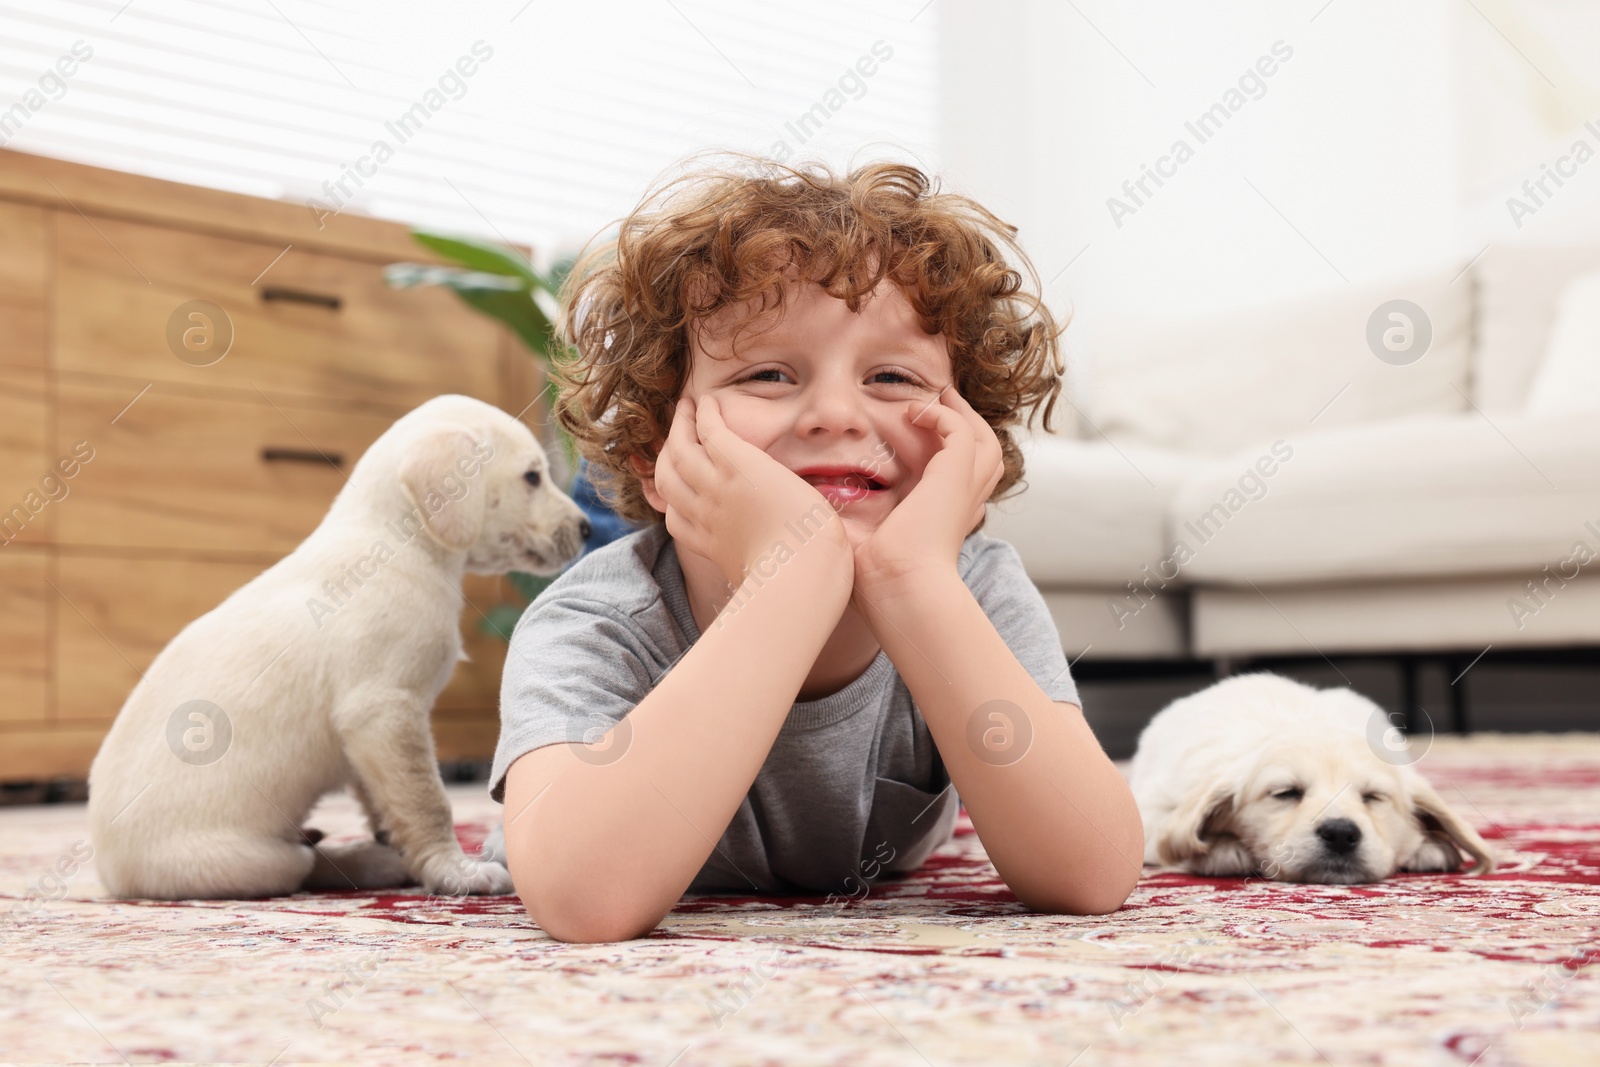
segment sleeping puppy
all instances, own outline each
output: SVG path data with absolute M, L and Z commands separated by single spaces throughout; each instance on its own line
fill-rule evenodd
M 1272 880 L 1345 884 L 1376 881 L 1401 871 L 1457 871 L 1464 851 L 1476 861 L 1469 874 L 1490 873 L 1496 864 L 1491 850 L 1415 770 L 1403 746 L 1392 748 L 1389 720 L 1377 705 L 1347 688 L 1319 690 L 1271 673 L 1237 675 L 1175 702 L 1157 714 L 1141 734 L 1131 769 L 1131 786 L 1144 823 L 1147 863 L 1175 866 L 1200 875 L 1241 876 L 1256 873 Z
M 589 531 L 582 512 L 550 479 L 544 451 L 526 426 L 488 403 L 448 394 L 428 401 L 399 419 L 359 459 L 323 521 L 295 550 L 186 627 L 161 651 L 127 699 L 90 768 L 88 812 L 98 874 L 108 893 L 119 898 L 239 898 L 287 894 L 303 888 L 372 889 L 417 882 L 434 894 L 510 893 L 513 885 L 503 865 L 466 858 L 454 837 L 452 811 L 437 768 L 429 718 L 435 700 L 461 658 L 462 574 L 555 573 L 579 554 Z M 348 785 L 364 808 L 375 839 L 341 847 L 324 847 L 301 823 L 321 796 Z

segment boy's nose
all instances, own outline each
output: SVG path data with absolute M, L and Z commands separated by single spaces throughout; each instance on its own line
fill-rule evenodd
M 802 414 L 801 432 L 809 434 L 817 429 L 827 429 L 835 432 L 866 431 L 870 424 L 866 408 L 858 389 L 853 386 L 819 382 L 813 385 L 806 400 Z

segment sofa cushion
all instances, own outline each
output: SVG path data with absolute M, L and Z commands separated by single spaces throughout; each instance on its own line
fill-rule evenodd
M 1189 650 L 1189 591 L 1175 589 L 1166 595 L 1129 602 L 1126 591 L 1081 588 L 1049 587 L 1041 591 L 1070 663 L 1075 663 L 1081 658 L 1093 662 L 1187 658 Z
M 1474 400 L 1488 415 L 1522 410 L 1549 343 L 1560 295 L 1571 279 L 1600 269 L 1600 244 L 1575 245 L 1514 245 L 1493 247 L 1472 267 L 1477 295 L 1476 322 L 1477 346 L 1474 362 Z
M 1097 328 L 1088 417 L 1094 427 L 1119 444 L 1134 442 L 1221 454 L 1305 429 L 1314 419 L 1319 430 L 1420 413 L 1465 410 L 1469 383 L 1472 289 L 1457 263 L 1404 282 L 1344 287 L 1331 293 L 1191 320 L 1146 322 L 1108 319 Z M 1412 301 L 1424 310 L 1431 323 L 1431 343 L 1419 360 L 1401 365 L 1379 359 L 1368 345 L 1368 324 L 1379 307 L 1395 298 Z
M 1600 414 L 1600 271 L 1573 278 L 1562 292 L 1548 345 L 1531 387 L 1526 412 L 1533 416 L 1587 410 Z
M 1255 498 L 1238 493 L 1238 470 L 1246 454 L 1207 465 L 1190 476 L 1174 496 L 1169 519 L 1193 549 L 1184 571 L 1190 581 L 1240 584 L 1437 576 L 1520 572 L 1535 580 L 1546 565 L 1571 571 L 1575 545 L 1581 541 L 1600 557 L 1600 420 L 1591 412 L 1542 417 L 1467 414 L 1426 416 L 1287 438 L 1292 454 Z
M 1204 458 L 1146 446 L 1082 440 L 1024 431 L 1016 436 L 1024 457 L 1025 489 L 1018 495 L 990 506 L 984 532 L 1011 543 L 1018 551 L 1031 578 L 1041 586 L 1074 586 L 1108 589 L 1121 587 L 1164 555 L 1166 513 L 1174 490 L 1189 473 L 1202 465 Z
M 1191 591 L 1193 653 L 1198 656 L 1325 655 L 1372 653 L 1387 657 L 1401 651 L 1467 650 L 1464 661 L 1491 642 L 1496 649 L 1600 644 L 1600 582 L 1578 582 L 1537 603 L 1518 587 L 1528 576 L 1510 573 L 1443 580 L 1409 580 L 1274 587 L 1269 592 L 1243 587 L 1204 587 Z

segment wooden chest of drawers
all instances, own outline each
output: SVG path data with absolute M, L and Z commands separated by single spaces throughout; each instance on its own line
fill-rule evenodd
M 317 525 L 354 461 L 400 414 L 447 391 L 479 397 L 540 425 L 544 418 L 538 369 L 505 331 L 440 290 L 390 290 L 382 280 L 385 263 L 435 260 L 402 226 L 350 214 L 317 222 L 305 208 L 0 150 L 0 781 L 85 776 L 101 737 L 144 668 L 179 629 L 295 547 Z M 468 576 L 463 628 L 468 654 L 434 710 L 435 735 L 440 758 L 488 758 L 494 750 L 503 644 L 477 630 L 478 612 L 512 596 L 503 580 Z

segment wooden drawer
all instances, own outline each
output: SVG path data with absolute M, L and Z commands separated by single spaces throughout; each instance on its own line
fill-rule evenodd
M 53 596 L 47 581 L 49 559 L 45 553 L 8 546 L 0 549 L 0 723 L 43 723 L 49 718 L 49 611 Z
M 47 365 L 46 330 L 47 287 L 49 280 L 48 212 L 42 208 L 0 201 L 0 365 L 43 368 Z
M 461 393 L 494 402 L 500 396 L 499 327 L 439 289 L 391 290 L 382 279 L 382 264 L 115 219 L 55 213 L 58 291 L 54 314 L 57 368 L 214 388 L 229 388 L 281 397 L 327 397 L 389 403 L 408 408 L 441 393 Z M 220 307 L 223 317 L 201 310 L 201 319 L 188 315 L 195 300 Z
M 56 583 L 63 601 L 56 610 L 55 651 L 58 672 L 56 720 L 80 726 L 90 723 L 109 725 L 144 671 L 163 647 L 189 622 L 217 605 L 229 594 L 267 568 L 261 564 L 91 557 L 64 555 L 58 558 Z
M 59 457 L 50 452 L 48 428 L 51 397 L 45 372 L 0 366 L 0 551 L 13 545 L 46 544 L 51 540 L 57 514 L 71 493 L 74 479 L 63 478 L 54 465 Z M 75 470 L 69 459 L 67 470 Z
M 110 724 L 143 672 L 163 647 L 188 623 L 216 606 L 231 593 L 266 569 L 265 565 L 187 560 L 135 559 L 64 555 L 59 559 L 57 584 L 64 600 L 56 612 L 55 649 L 59 672 L 56 719 L 78 727 L 89 723 Z M 471 662 L 461 663 L 437 703 L 436 717 L 478 720 L 495 714 L 505 644 L 475 630 L 476 611 L 469 606 L 462 615 L 464 643 Z M 485 608 L 497 598 L 496 579 L 469 575 L 464 586 L 468 599 Z
M 57 777 L 84 780 L 105 733 L 105 727 L 77 728 L 0 723 L 0 781 L 8 782 L 45 781 Z
M 436 709 L 432 724 L 437 758 L 441 760 L 492 760 L 498 743 L 499 723 L 496 709 L 491 708 L 468 712 L 445 712 Z
M 356 460 L 400 413 L 315 406 L 186 391 L 160 382 L 141 394 L 137 386 L 62 378 L 58 386 L 57 448 L 68 451 L 80 440 L 88 441 L 95 453 L 75 479 L 72 495 L 57 512 L 57 537 L 61 545 L 265 553 L 278 557 L 294 549 L 320 522 Z M 337 469 L 320 458 L 338 459 Z

